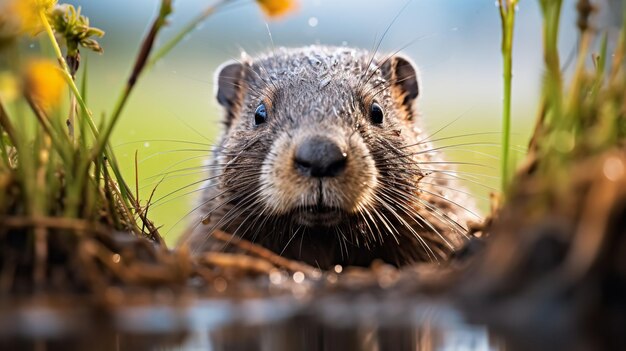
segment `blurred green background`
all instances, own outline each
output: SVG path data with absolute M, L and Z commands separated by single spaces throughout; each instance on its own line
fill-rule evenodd
M 168 175 L 157 190 L 151 216 L 171 244 L 189 223 L 188 213 L 193 209 L 202 177 L 200 167 L 220 128 L 221 113 L 213 98 L 212 75 L 217 66 L 224 61 L 239 57 L 243 50 L 252 55 L 271 49 L 266 23 L 271 31 L 276 46 L 298 46 L 314 44 L 345 45 L 371 49 L 407 1 L 391 0 L 383 2 L 356 0 L 300 0 L 298 11 L 278 20 L 267 20 L 254 1 L 245 0 L 228 6 L 210 18 L 187 38 L 168 56 L 142 77 L 114 134 L 113 143 L 128 180 L 135 179 L 134 154 L 138 152 L 141 198 L 145 201 L 156 184 L 169 170 L 190 169 Z M 438 145 L 448 146 L 449 160 L 477 164 L 459 166 L 459 175 L 476 196 L 483 210 L 488 209 L 488 193 L 499 187 L 498 168 L 502 92 L 500 46 L 500 21 L 494 0 L 412 0 L 402 12 L 381 42 L 380 51 L 386 53 L 395 51 L 414 41 L 402 51 L 420 66 L 424 88 L 420 103 L 423 122 L 429 132 L 437 132 Z M 158 0 L 71 0 L 67 2 L 81 7 L 93 25 L 107 31 L 101 43 L 105 50 L 104 55 L 86 54 L 90 71 L 88 103 L 97 116 L 109 114 L 130 70 L 142 38 L 158 6 Z M 539 95 L 542 69 L 540 12 L 536 1 L 523 1 L 518 11 L 514 55 L 513 143 L 519 151 L 512 154 L 520 160 L 534 119 Z M 162 43 L 211 2 L 206 0 L 174 1 L 175 11 L 157 44 Z M 566 0 L 560 46 L 565 58 L 576 47 L 575 0 Z M 460 138 L 455 136 L 480 133 Z

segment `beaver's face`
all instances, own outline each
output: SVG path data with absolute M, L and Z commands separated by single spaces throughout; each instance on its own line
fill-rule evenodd
M 410 159 L 401 160 L 412 173 L 391 172 L 393 163 L 398 164 L 398 155 L 405 155 L 417 140 L 413 127 L 414 101 L 419 93 L 415 70 L 407 60 L 398 57 L 372 59 L 369 53 L 346 49 L 330 49 L 321 56 L 318 48 L 314 51 L 282 51 L 270 56 L 244 63 L 231 63 L 223 66 L 218 75 L 218 100 L 227 109 L 226 132 L 223 140 L 220 164 L 224 165 L 222 180 L 225 187 L 241 193 L 236 202 L 251 215 L 289 219 L 293 224 L 310 227 L 331 227 L 356 218 L 378 225 L 377 209 L 395 206 L 398 196 L 383 187 L 402 189 L 402 182 L 416 182 L 416 167 L 411 165 Z

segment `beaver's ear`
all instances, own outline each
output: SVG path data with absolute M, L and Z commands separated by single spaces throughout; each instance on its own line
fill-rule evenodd
M 394 96 L 405 108 L 408 113 L 409 119 L 411 119 L 415 111 L 414 103 L 420 92 L 420 83 L 419 74 L 415 65 L 407 58 L 400 55 L 396 55 L 386 62 L 383 66 L 383 71 L 387 73 L 387 77 L 394 88 Z
M 215 85 L 217 88 L 216 98 L 220 105 L 224 107 L 226 111 L 226 117 L 225 124 L 229 127 L 238 109 L 243 95 L 242 89 L 245 69 L 244 65 L 241 63 L 233 61 L 228 61 L 219 67 L 215 76 Z

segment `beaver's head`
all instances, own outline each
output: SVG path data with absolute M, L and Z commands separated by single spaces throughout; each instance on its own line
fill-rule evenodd
M 330 48 L 315 46 L 296 50 L 281 49 L 271 54 L 254 59 L 243 58 L 241 62 L 230 62 L 222 66 L 217 74 L 218 100 L 226 110 L 225 131 L 218 154 L 218 163 L 223 170 L 220 180 L 233 208 L 230 216 L 244 222 L 234 229 L 253 235 L 264 226 L 274 226 L 277 237 L 286 231 L 292 233 L 302 229 L 335 233 L 353 242 L 370 245 L 399 236 L 400 227 L 426 228 L 425 219 L 415 207 L 427 208 L 428 202 L 419 198 L 418 182 L 424 176 L 419 163 L 428 159 L 429 153 L 420 153 L 428 143 L 418 138 L 420 133 L 413 121 L 417 113 L 415 103 L 420 90 L 416 68 L 405 58 L 395 55 L 376 57 L 365 51 L 345 48 Z

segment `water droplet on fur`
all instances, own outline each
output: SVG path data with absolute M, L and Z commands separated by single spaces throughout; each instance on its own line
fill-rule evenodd
M 319 87 L 320 89 L 326 87 L 331 81 L 332 80 L 330 76 L 329 75 L 325 75 L 322 79 L 319 84 Z
M 319 67 L 322 63 L 318 58 L 314 57 L 309 57 L 309 63 L 315 67 Z

